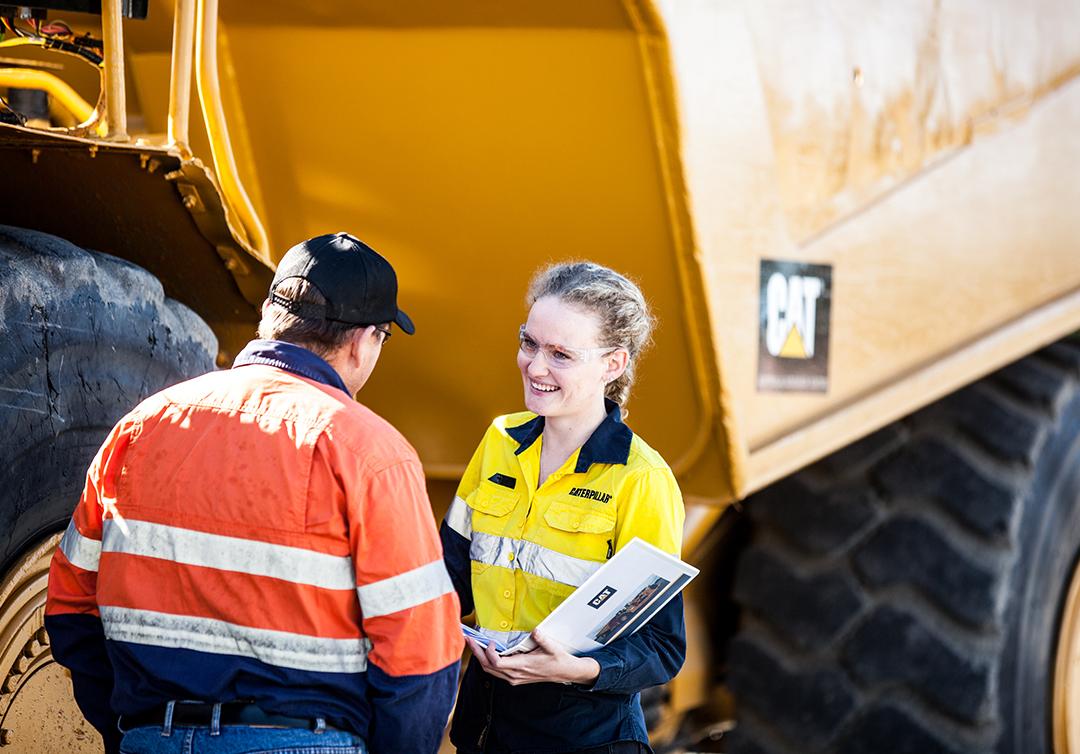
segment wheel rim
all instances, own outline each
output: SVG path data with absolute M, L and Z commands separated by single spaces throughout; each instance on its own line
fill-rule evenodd
M 54 661 L 44 623 L 48 570 L 52 554 L 61 538 L 59 534 L 48 538 L 23 557 L 0 580 L 0 722 L 0 746 L 12 752 L 63 751 L 80 752 L 100 752 L 103 744 L 99 735 L 82 716 L 73 699 L 69 677 L 64 669 Z
M 1053 725 L 1055 754 L 1080 754 L 1080 560 L 1074 568 L 1062 619 L 1058 643 L 1053 692 Z

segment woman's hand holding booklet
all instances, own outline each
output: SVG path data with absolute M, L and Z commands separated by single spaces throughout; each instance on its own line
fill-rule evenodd
M 698 569 L 636 537 L 592 575 L 536 627 L 572 654 L 579 655 L 602 647 L 622 636 L 628 636 L 642 627 L 698 574 Z M 501 656 L 529 651 L 536 648 L 536 642 L 528 635 L 508 647 L 477 629 L 462 624 L 463 634 L 485 648 L 490 642 Z

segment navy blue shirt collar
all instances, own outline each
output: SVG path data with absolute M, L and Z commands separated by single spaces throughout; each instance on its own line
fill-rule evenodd
M 352 397 L 348 389 L 340 376 L 329 363 L 309 350 L 291 343 L 275 340 L 252 340 L 234 360 L 233 368 L 254 364 L 273 366 L 341 390 Z
M 627 464 L 634 432 L 622 422 L 620 406 L 614 402 L 605 398 L 606 417 L 581 447 L 575 469 L 575 473 L 585 473 L 593 463 Z M 520 444 L 514 454 L 520 454 L 529 448 L 540 436 L 544 428 L 544 416 L 538 416 L 520 425 L 506 428 L 507 434 Z

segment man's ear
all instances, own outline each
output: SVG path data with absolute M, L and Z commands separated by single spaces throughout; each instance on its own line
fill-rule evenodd
M 345 357 L 347 364 L 351 365 L 355 364 L 359 356 L 360 336 L 362 332 L 362 328 L 356 328 L 348 331 L 347 337 L 342 345 L 341 352 Z
M 363 351 L 366 341 L 375 337 L 377 337 L 374 332 L 378 329 L 373 325 L 363 327 L 358 327 L 353 330 L 349 341 L 350 345 L 350 357 L 358 363 L 363 357 Z

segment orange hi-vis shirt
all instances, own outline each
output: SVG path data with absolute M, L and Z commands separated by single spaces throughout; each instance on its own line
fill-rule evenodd
M 89 469 L 85 489 L 50 570 L 47 622 L 57 659 L 72 669 L 77 699 L 110 693 L 113 715 L 134 715 L 178 698 L 214 702 L 248 698 L 270 713 L 325 719 L 366 738 L 370 752 L 434 751 L 452 704 L 462 646 L 458 600 L 447 574 L 420 463 L 414 449 L 390 424 L 350 397 L 329 365 L 306 350 L 276 341 L 253 341 L 232 370 L 208 374 L 172 387 L 144 401 L 114 428 Z M 89 665 L 96 631 L 110 668 Z

